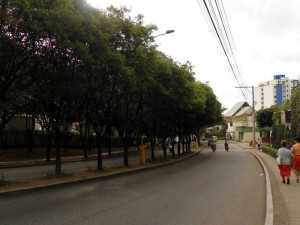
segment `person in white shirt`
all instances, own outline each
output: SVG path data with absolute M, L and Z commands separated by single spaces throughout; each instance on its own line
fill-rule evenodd
M 257 147 L 259 151 L 261 147 L 261 139 L 259 137 L 256 142 L 257 142 Z

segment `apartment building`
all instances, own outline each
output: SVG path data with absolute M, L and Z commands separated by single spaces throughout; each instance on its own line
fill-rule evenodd
M 273 105 L 275 105 L 282 106 L 285 101 L 291 98 L 291 90 L 299 84 L 300 84 L 300 80 L 294 79 L 290 79 L 284 75 L 280 74 L 281 75 L 274 75 L 274 79 L 270 81 L 264 82 L 259 83 L 259 86 L 254 88 L 255 109 L 258 110 L 271 107 Z

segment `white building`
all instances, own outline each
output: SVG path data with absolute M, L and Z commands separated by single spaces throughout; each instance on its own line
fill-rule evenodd
M 283 75 L 274 75 L 274 80 L 259 83 L 259 86 L 254 88 L 254 99 L 256 104 L 254 109 L 258 110 L 266 108 L 270 108 L 273 104 L 274 105 L 282 106 L 285 101 L 291 98 L 291 90 L 300 83 L 300 80 L 291 80 Z
M 253 136 L 253 118 L 252 109 L 247 102 L 237 102 L 231 109 L 224 114 L 225 120 L 226 120 L 228 124 L 227 129 L 227 136 L 229 135 L 231 138 L 233 140 L 245 142 L 252 140 Z

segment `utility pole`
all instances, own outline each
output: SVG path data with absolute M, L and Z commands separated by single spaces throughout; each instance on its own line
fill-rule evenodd
M 252 116 L 253 118 L 252 117 L 253 122 L 252 133 L 253 133 L 252 142 L 252 147 L 255 148 L 255 108 L 254 93 L 254 86 L 246 86 L 244 87 L 234 87 L 237 88 L 244 88 L 248 90 L 247 88 L 252 88 Z

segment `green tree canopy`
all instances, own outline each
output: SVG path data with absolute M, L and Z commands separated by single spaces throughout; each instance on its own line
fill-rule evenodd
M 273 126 L 273 116 L 274 110 L 270 108 L 266 108 L 268 109 L 263 109 L 259 110 L 256 114 L 256 119 L 258 126 L 258 127 L 263 128 L 261 127 L 271 126 L 269 127 Z

